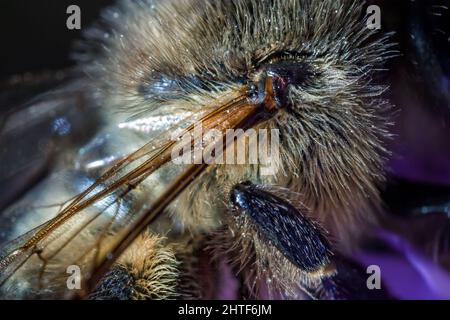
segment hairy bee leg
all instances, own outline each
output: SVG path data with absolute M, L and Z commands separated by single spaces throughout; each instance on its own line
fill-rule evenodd
M 367 286 L 367 275 L 362 267 L 345 258 L 338 252 L 333 252 L 324 230 L 320 226 L 309 219 L 301 207 L 295 206 L 281 195 L 271 193 L 269 188 L 254 185 L 247 182 L 235 186 L 231 192 L 231 202 L 235 216 L 244 216 L 254 228 L 264 238 L 273 246 L 288 260 L 305 275 L 297 278 L 294 272 L 290 281 L 296 282 L 308 298 L 315 299 L 338 300 L 363 299 L 381 299 L 389 297 L 384 290 L 369 290 Z M 311 281 L 311 274 L 314 274 L 315 281 Z M 272 259 L 279 259 L 275 255 Z M 271 266 L 278 266 L 275 262 Z
M 100 300 L 128 300 L 169 299 L 178 297 L 177 288 L 180 276 L 180 264 L 172 247 L 165 243 L 165 239 L 149 233 L 143 233 L 121 257 L 116 265 L 105 276 L 91 295 L 90 293 L 89 299 Z
M 307 218 L 304 213 L 287 201 L 257 186 L 250 183 L 243 183 L 235 186 L 232 190 L 230 195 L 233 212 L 237 215 L 243 215 L 249 219 L 256 229 L 262 236 L 282 253 L 289 261 L 302 271 L 308 273 L 317 273 L 330 267 L 332 254 L 331 245 L 324 234 L 324 230 Z

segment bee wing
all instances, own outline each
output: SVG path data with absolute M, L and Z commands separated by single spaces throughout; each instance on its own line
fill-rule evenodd
M 60 183 L 54 178 L 49 189 L 45 187 L 45 192 L 55 194 L 55 203 L 57 203 L 57 189 L 65 187 L 64 183 L 71 180 L 74 186 L 85 186 L 86 189 L 74 197 L 72 201 L 65 205 L 54 218 L 6 245 L 0 253 L 0 279 L 3 295 L 16 294 L 18 285 L 24 287 L 27 295 L 47 297 L 47 290 L 52 296 L 63 297 L 69 294 L 65 292 L 67 288 L 61 287 L 67 267 L 77 265 L 86 278 L 98 258 L 105 256 L 110 249 L 119 233 L 140 214 L 145 206 L 143 193 L 144 189 L 140 184 L 155 169 L 169 158 L 167 153 L 163 156 L 157 142 L 150 144 L 116 162 L 111 169 L 95 181 L 87 174 L 67 172 Z M 44 216 L 51 216 L 58 212 L 58 207 L 48 207 L 36 209 L 28 208 L 34 216 L 43 215 L 41 211 L 51 211 Z M 145 193 L 157 195 L 157 191 L 145 189 Z
M 0 157 L 2 161 L 0 168 L 0 211 L 19 198 L 28 190 L 40 181 L 51 171 L 59 156 L 64 154 L 61 150 L 72 148 L 85 141 L 97 130 L 97 112 L 86 93 L 85 86 L 81 81 L 69 83 L 71 84 L 58 83 L 59 88 L 40 95 L 31 100 L 24 102 L 22 97 L 27 97 L 39 89 L 46 88 L 50 85 L 55 85 L 54 80 L 50 83 L 40 81 L 35 85 L 27 85 L 3 86 L 5 93 L 0 94 L 2 106 L 0 110 Z
M 108 199 L 99 201 L 82 215 L 85 219 L 74 221 L 67 219 L 59 230 L 53 231 L 42 241 L 24 250 L 23 246 L 32 240 L 34 236 L 54 222 L 53 220 L 45 222 L 50 217 L 68 210 L 77 211 L 74 207 L 77 200 L 59 211 L 58 201 L 70 203 L 67 199 L 58 197 L 58 190 L 66 187 L 67 181 L 72 181 L 74 194 L 82 193 L 84 197 L 92 196 L 77 189 L 87 187 L 91 184 L 95 184 L 95 193 L 103 189 L 105 184 L 95 182 L 91 174 L 81 174 L 88 169 L 77 170 L 60 170 L 60 158 L 78 148 L 89 146 L 95 152 L 99 152 L 97 148 L 85 144 L 99 130 L 99 114 L 98 109 L 86 88 L 86 79 L 64 83 L 38 83 L 32 86 L 22 84 L 12 87 L 5 87 L 9 94 L 2 94 L 1 98 L 4 105 L 0 114 L 0 154 L 2 161 L 0 168 L 0 210 L 10 207 L 2 213 L 0 220 L 0 243 L 7 241 L 13 236 L 26 230 L 29 223 L 22 223 L 22 215 L 28 215 L 32 225 L 42 224 L 16 239 L 4 244 L 0 254 L 0 280 L 4 281 L 21 269 L 26 269 L 27 265 L 36 265 L 30 257 L 40 250 L 45 249 L 39 256 L 52 249 L 46 245 L 57 238 L 58 242 L 70 241 L 76 235 L 65 229 L 75 230 L 77 225 L 87 225 L 89 220 L 100 212 L 107 212 L 114 216 L 126 216 L 125 210 L 135 210 L 131 207 L 125 208 L 125 200 L 132 204 L 136 202 L 131 194 L 127 199 L 118 195 L 122 190 L 110 194 Z M 58 87 L 25 102 L 19 96 L 30 96 L 38 90 L 54 84 Z M 44 197 L 53 199 L 48 207 L 35 208 L 34 204 Z M 107 225 L 113 229 L 120 223 L 100 222 L 91 224 L 94 229 Z M 154 144 L 151 152 L 158 152 Z M 117 201 L 107 201 L 117 196 Z M 31 283 L 27 287 L 37 287 Z
M 185 189 L 206 166 L 191 166 L 186 169 L 182 166 L 173 166 L 167 163 L 171 160 L 171 149 L 177 143 L 169 137 L 175 131 L 188 133 L 193 130 L 195 122 L 199 121 L 209 128 L 233 128 L 251 115 L 255 107 L 247 103 L 240 91 L 238 100 L 235 95 L 217 103 L 220 108 L 209 108 L 210 112 L 200 118 L 193 117 L 178 126 L 173 126 L 136 151 L 118 160 L 103 174 L 96 180 L 86 184 L 85 190 L 74 196 L 68 204 L 64 205 L 57 215 L 36 229 L 6 245 L 0 252 L 0 276 L 1 294 L 6 297 L 72 297 L 77 294 L 84 296 L 90 288 L 73 288 L 67 285 L 69 267 L 79 268 L 79 276 L 84 283 L 89 282 L 92 277 L 97 280 L 143 229 L 163 212 L 175 197 Z M 169 175 L 175 177 L 166 185 L 161 186 L 159 176 Z M 75 181 L 69 177 L 65 181 Z

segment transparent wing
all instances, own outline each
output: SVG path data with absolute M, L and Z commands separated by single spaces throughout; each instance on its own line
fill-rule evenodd
M 93 284 L 146 226 L 155 220 L 180 193 L 199 175 L 205 171 L 206 165 L 178 166 L 171 162 L 171 152 L 177 141 L 170 138 L 176 131 L 181 135 L 193 132 L 195 123 L 201 123 L 206 130 L 213 128 L 221 130 L 238 127 L 250 120 L 257 107 L 247 101 L 245 88 L 228 92 L 210 106 L 203 106 L 204 113 L 194 114 L 158 132 L 142 147 L 124 156 L 114 156 L 108 165 L 109 169 L 97 168 L 92 172 L 78 162 L 78 170 L 66 170 L 59 172 L 46 188 L 46 199 L 57 206 L 40 204 L 40 208 L 28 208 L 34 214 L 36 210 L 43 210 L 48 212 L 43 216 L 52 217 L 33 230 L 6 244 L 0 252 L 0 276 L 1 294 L 5 297 L 48 297 L 69 298 L 75 295 L 84 296 Z M 68 285 L 73 267 L 78 270 L 82 283 L 87 285 L 79 290 Z M 28 203 L 36 203 L 42 186 L 37 186 L 37 191 Z M 60 200 L 58 194 L 64 189 L 63 195 L 72 194 L 68 199 Z M 189 141 L 189 150 L 193 147 Z M 101 177 L 93 180 L 94 176 Z
M 95 133 L 99 122 L 97 109 L 86 94 L 85 85 L 80 81 L 75 81 L 68 84 L 59 84 L 59 88 L 40 95 L 25 103 L 15 95 L 27 96 L 29 90 L 34 93 L 36 89 L 46 85 L 25 86 L 21 85 L 3 87 L 7 94 L 1 94 L 0 121 L 0 211 L 22 196 L 24 192 L 44 178 L 58 160 L 63 153 L 58 151 L 77 147 Z

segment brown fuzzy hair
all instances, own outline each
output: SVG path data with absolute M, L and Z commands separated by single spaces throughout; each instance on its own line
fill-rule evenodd
M 230 1 L 171 0 L 165 1 L 125 1 L 104 15 L 108 28 L 90 30 L 90 39 L 95 41 L 96 54 L 87 56 L 97 62 L 83 64 L 85 70 L 99 80 L 97 84 L 104 94 L 103 101 L 111 111 L 122 110 L 131 115 L 136 113 L 180 109 L 196 112 L 223 93 L 233 89 L 242 82 L 251 81 L 265 62 L 291 55 L 310 66 L 313 75 L 303 87 L 290 87 L 289 98 L 293 106 L 262 126 L 281 130 L 281 173 L 274 177 L 259 178 L 259 168 L 231 166 L 219 167 L 188 190 L 173 210 L 188 229 L 207 230 L 220 226 L 220 213 L 227 201 L 226 197 L 217 199 L 217 189 L 227 191 L 226 187 L 245 179 L 289 188 L 303 195 L 304 205 L 336 236 L 348 242 L 363 230 L 365 225 L 376 220 L 374 214 L 380 203 L 377 186 L 383 180 L 382 157 L 385 152 L 382 142 L 388 135 L 383 118 L 387 103 L 379 98 L 386 88 L 375 84 L 373 80 L 385 59 L 392 55 L 388 37 L 375 34 L 366 27 L 363 14 L 364 3 L 345 0 L 328 0 L 319 2 L 308 0 L 240 0 Z M 162 78 L 174 81 L 168 92 L 158 92 L 151 88 Z
M 165 243 L 165 239 L 149 233 L 144 233 L 129 247 L 109 273 L 103 279 L 91 295 L 89 299 L 113 299 L 154 300 L 175 298 L 177 294 L 176 290 L 179 279 L 179 261 L 177 260 L 173 249 Z
M 241 181 L 249 180 L 257 184 L 271 185 L 287 188 L 301 196 L 302 205 L 309 209 L 311 216 L 333 235 L 338 247 L 345 250 L 352 247 L 368 226 L 375 224 L 381 203 L 378 187 L 384 178 L 383 159 L 386 152 L 382 141 L 389 137 L 385 115 L 389 105 L 380 97 L 387 88 L 376 83 L 377 75 L 386 59 L 395 54 L 388 36 L 367 29 L 364 17 L 364 2 L 345 0 L 213 0 L 209 1 L 194 0 L 124 1 L 105 13 L 103 23 L 107 25 L 89 31 L 81 66 L 94 80 L 94 84 L 101 93 L 101 103 L 108 107 L 108 112 L 121 112 L 137 117 L 157 111 L 161 114 L 187 111 L 197 113 L 209 106 L 219 97 L 241 86 L 254 82 L 265 64 L 284 59 L 297 60 L 308 66 L 309 78 L 302 86 L 290 86 L 288 98 L 292 107 L 281 111 L 272 119 L 260 125 L 260 128 L 279 129 L 281 147 L 280 172 L 273 176 L 263 177 L 258 166 L 215 166 L 190 186 L 170 208 L 174 224 L 181 225 L 183 230 L 195 234 L 213 232 L 227 221 L 230 188 Z M 256 235 L 251 243 L 244 246 L 255 248 L 262 246 Z M 266 255 L 278 259 L 274 253 Z M 261 249 L 260 254 L 269 251 Z

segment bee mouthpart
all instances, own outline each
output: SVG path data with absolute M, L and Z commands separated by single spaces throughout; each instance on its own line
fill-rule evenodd
M 258 77 L 260 80 L 256 80 L 256 84 L 251 86 L 250 95 L 251 99 L 253 99 L 253 103 L 257 103 L 263 106 L 266 111 L 273 112 L 280 109 L 289 108 L 291 104 L 289 98 L 289 90 L 291 86 L 303 86 L 309 83 L 314 74 L 310 66 L 305 63 L 300 61 L 282 60 L 283 61 L 272 62 L 265 65 L 264 68 Z
M 278 77 L 267 76 L 256 84 L 251 85 L 249 95 L 252 103 L 259 105 L 263 110 L 266 113 L 271 116 L 279 110 L 283 108 L 285 104 L 281 102 L 284 100 L 276 96 L 279 92 L 278 88 L 283 84 L 283 80 Z

